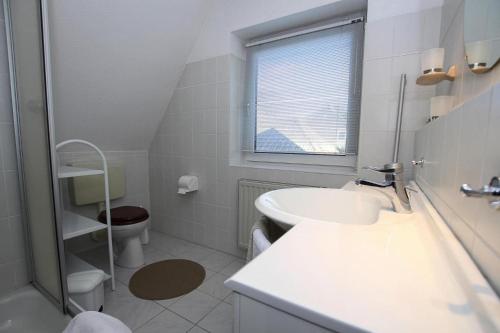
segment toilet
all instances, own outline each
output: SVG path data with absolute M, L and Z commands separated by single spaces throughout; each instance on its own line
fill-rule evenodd
M 111 211 L 111 225 L 114 251 L 116 264 L 122 267 L 129 268 L 136 268 L 144 265 L 144 258 L 142 245 L 149 243 L 148 225 L 149 223 L 149 213 L 145 208 L 137 206 L 128 205 L 112 208 Z M 78 177 L 69 179 L 68 189 L 72 203 L 77 206 L 83 206 L 93 204 L 97 205 L 98 213 L 97 220 L 102 223 L 106 223 L 106 214 L 104 205 L 103 178 L 100 174 L 96 176 Z M 124 169 L 121 164 L 108 164 L 109 189 L 110 201 L 125 197 L 125 192 L 126 182 Z M 72 166 L 86 168 L 98 168 L 99 166 L 89 162 L 80 162 L 78 163 L 73 163 Z
M 149 214 L 145 208 L 134 206 L 120 206 L 110 210 L 111 216 L 112 232 L 112 236 L 114 243 L 114 248 L 117 255 L 116 264 L 123 267 L 130 268 L 141 267 L 144 263 L 144 258 L 141 239 L 147 231 L 147 227 L 149 220 Z M 102 211 L 98 216 L 98 221 L 102 223 L 106 224 L 106 211 Z

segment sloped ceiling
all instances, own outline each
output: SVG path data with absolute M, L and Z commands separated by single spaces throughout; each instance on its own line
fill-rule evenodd
M 202 0 L 51 0 L 49 10 L 51 56 L 53 80 L 56 135 L 58 141 L 74 138 L 89 140 L 106 150 L 139 150 L 148 148 L 186 62 L 193 44 L 202 26 L 205 14 L 211 1 Z

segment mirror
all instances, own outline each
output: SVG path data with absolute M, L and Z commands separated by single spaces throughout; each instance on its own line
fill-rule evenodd
M 468 64 L 471 71 L 477 74 L 486 73 L 498 64 L 500 56 L 500 0 L 465 0 L 464 7 L 464 39 L 466 55 Z

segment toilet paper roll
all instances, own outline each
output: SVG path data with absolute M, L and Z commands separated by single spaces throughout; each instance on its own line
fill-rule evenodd
M 186 194 L 186 193 L 198 190 L 198 177 L 196 176 L 188 175 L 184 175 L 179 178 L 178 183 L 178 193 L 181 194 Z

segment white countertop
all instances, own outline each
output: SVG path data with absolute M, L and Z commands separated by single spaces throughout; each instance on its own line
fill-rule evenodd
M 343 332 L 500 332 L 500 303 L 498 298 L 460 245 L 423 195 L 419 193 L 412 196 L 413 214 L 398 214 L 388 211 L 381 211 L 378 222 L 371 225 L 346 225 L 322 222 L 303 222 L 294 227 L 262 254 L 225 282 L 226 286 L 241 294 L 329 329 Z

